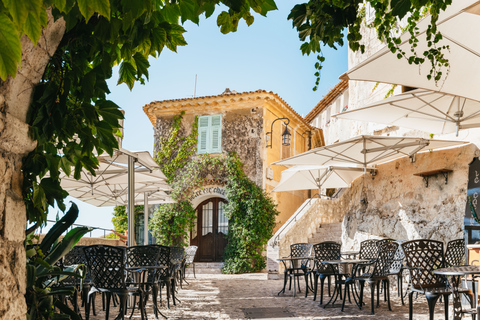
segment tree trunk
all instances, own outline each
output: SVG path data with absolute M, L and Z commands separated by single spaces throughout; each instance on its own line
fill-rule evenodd
M 5 81 L 0 81 L 0 284 L 0 319 L 24 320 L 27 309 L 24 296 L 26 289 L 26 256 L 24 248 L 26 221 L 26 213 L 22 193 L 22 158 L 36 147 L 36 143 L 29 138 L 28 133 L 29 128 L 25 121 L 35 85 L 39 83 L 49 60 L 56 50 L 65 32 L 65 23 L 63 19 L 55 21 L 49 11 L 49 21 L 36 47 L 25 35 L 22 39 L 22 62 L 15 78 L 10 77 Z

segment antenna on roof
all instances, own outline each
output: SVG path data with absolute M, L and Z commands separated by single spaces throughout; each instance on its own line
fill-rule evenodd
M 196 96 L 196 91 L 197 79 L 197 75 L 196 73 L 195 78 L 194 93 L 193 98 L 197 97 Z

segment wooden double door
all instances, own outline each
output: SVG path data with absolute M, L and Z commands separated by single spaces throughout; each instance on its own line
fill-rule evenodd
M 201 203 L 196 209 L 197 219 L 191 234 L 191 245 L 194 245 L 198 246 L 197 254 L 195 260 L 201 262 L 218 262 L 223 261 L 224 250 L 227 244 L 228 224 L 228 219 L 224 214 L 224 206 L 227 202 L 221 198 L 211 198 Z

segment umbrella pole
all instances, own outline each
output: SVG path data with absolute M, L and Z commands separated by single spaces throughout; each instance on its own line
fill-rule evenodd
M 148 201 L 148 194 L 146 191 L 144 194 L 144 245 L 148 245 L 149 244 L 148 233 L 148 220 L 149 216 Z
M 135 168 L 134 164 L 135 160 L 132 156 L 128 156 L 128 195 L 127 199 L 128 203 L 128 239 L 127 246 L 130 247 L 135 245 L 135 225 L 134 202 L 134 186 Z

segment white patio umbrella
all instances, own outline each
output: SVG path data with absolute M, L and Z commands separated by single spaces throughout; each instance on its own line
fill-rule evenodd
M 128 243 L 129 247 L 134 244 L 135 235 L 134 228 L 134 205 L 140 203 L 138 199 L 139 195 L 143 196 L 144 201 L 149 199 L 144 195 L 155 195 L 152 199 L 152 203 L 165 203 L 174 201 L 164 192 L 172 189 L 167 183 L 165 175 L 155 166 L 158 166 L 147 151 L 137 152 L 131 152 L 124 149 L 115 150 L 113 157 L 102 155 L 98 157 L 99 163 L 99 167 L 95 172 L 95 176 L 87 170 L 82 170 L 81 175 L 79 180 L 74 179 L 73 175 L 69 177 L 64 173 L 60 174 L 62 188 L 66 190 L 71 196 L 96 206 L 126 205 L 128 213 L 128 230 L 129 234 Z M 148 216 L 148 201 L 145 204 L 145 216 Z M 146 224 L 149 219 L 145 219 Z
M 404 156 L 413 157 L 418 151 L 450 147 L 466 143 L 462 141 L 454 141 L 431 139 L 427 139 L 412 137 L 399 137 L 362 135 L 343 141 L 322 147 L 310 150 L 301 154 L 272 163 L 278 165 L 322 165 L 326 166 L 333 165 L 345 165 L 362 166 L 365 171 L 368 166 L 387 161 Z
M 456 132 L 458 136 L 458 130 L 476 127 L 480 127 L 480 102 L 473 100 L 440 92 L 421 89 L 416 89 L 382 100 L 372 103 L 364 107 L 337 114 L 331 117 L 343 119 L 357 120 L 369 122 L 376 122 L 388 125 L 394 125 L 406 128 L 417 129 L 430 133 L 439 134 L 444 134 Z
M 281 175 L 281 179 L 277 186 L 271 192 L 276 192 L 302 190 L 318 189 L 320 194 L 320 189 L 325 188 L 346 188 L 350 186 L 351 182 L 364 173 L 364 168 L 357 167 L 337 166 L 300 165 L 298 165 L 282 171 Z M 371 174 L 375 174 L 376 170 L 375 168 L 366 168 Z
M 444 50 L 446 58 L 449 60 L 450 68 L 447 75 L 445 70 L 443 77 L 437 84 L 432 80 L 428 80 L 427 76 L 431 68 L 428 62 L 421 66 L 411 65 L 404 59 L 400 59 L 386 47 L 351 69 L 341 76 L 342 79 L 371 81 L 396 84 L 442 92 L 480 101 L 480 76 L 480 42 L 476 33 L 480 28 L 480 1 L 476 0 L 453 1 L 447 9 L 439 15 L 437 26 L 443 37 L 437 45 L 438 47 L 446 45 L 450 47 L 449 51 Z M 419 32 L 417 52 L 422 52 L 427 49 L 426 30 L 430 20 L 429 15 L 418 23 Z M 408 41 L 411 35 L 407 32 L 400 37 L 402 41 L 399 46 L 406 52 L 410 52 L 410 45 Z

